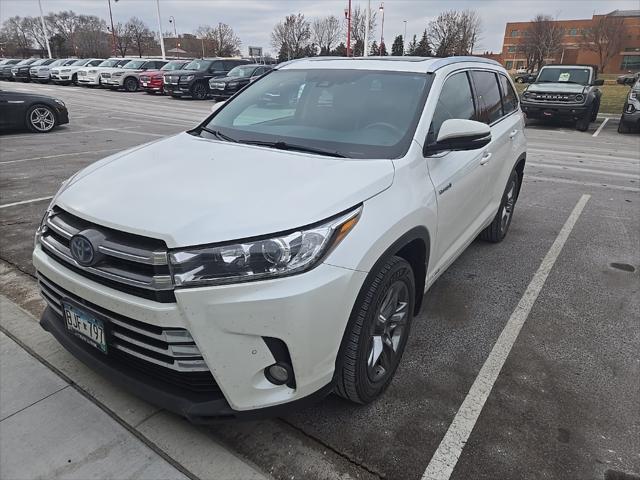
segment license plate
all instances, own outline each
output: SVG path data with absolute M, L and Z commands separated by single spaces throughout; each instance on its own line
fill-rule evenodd
M 64 314 L 67 330 L 91 345 L 105 353 L 107 352 L 106 337 L 105 333 L 104 322 L 83 310 L 69 303 L 63 301 Z
M 142 86 L 145 87 L 147 86 L 147 82 L 142 82 Z

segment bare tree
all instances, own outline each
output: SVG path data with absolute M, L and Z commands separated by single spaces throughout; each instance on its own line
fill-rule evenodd
M 207 41 L 207 51 L 212 53 L 212 55 L 226 57 L 237 55 L 240 53 L 240 49 L 242 42 L 229 25 L 220 22 L 216 28 L 208 25 L 201 25 L 196 31 L 196 35 Z
M 136 47 L 139 57 L 142 57 L 143 53 L 155 44 L 154 39 L 154 34 L 141 19 L 132 16 L 126 24 L 126 30 L 130 33 L 132 45 Z
M 47 51 L 46 50 L 46 41 L 45 36 L 40 19 L 36 17 L 23 17 L 21 23 L 21 27 L 24 32 L 30 40 L 31 45 L 35 46 L 43 52 Z
M 477 46 L 481 30 L 481 22 L 479 17 L 475 11 L 467 10 L 462 11 L 450 10 L 440 14 L 438 17 L 429 24 L 429 36 L 431 41 L 435 48 L 436 56 L 441 57 L 445 57 L 455 55 L 470 55 Z
M 351 40 L 355 43 L 360 42 L 364 45 L 366 27 L 366 9 L 362 9 L 359 5 L 352 9 L 351 18 Z M 377 21 L 376 18 L 376 11 L 372 10 L 370 15 L 368 27 L 368 38 L 369 42 L 373 42 L 373 34 L 375 30 Z M 364 53 L 364 48 L 362 53 Z
M 591 28 L 585 29 L 582 33 L 582 47 L 586 49 L 597 53 L 599 61 L 599 71 L 603 72 L 609 60 L 617 54 L 622 49 L 622 38 L 623 18 L 606 15 L 598 17 L 594 24 Z
M 133 39 L 129 24 L 123 24 L 119 22 L 114 25 L 116 49 L 122 57 L 126 56 L 127 52 L 132 45 Z
M 534 68 L 539 70 L 546 62 L 558 52 L 563 35 L 563 31 L 559 24 L 552 17 L 543 14 L 539 14 L 530 22 L 530 26 L 525 33 L 525 40 L 521 45 L 527 58 L 528 69 Z
M 48 23 L 50 32 L 58 35 L 64 39 L 67 49 L 71 54 L 75 54 L 78 45 L 77 44 L 76 34 L 82 23 L 82 18 L 72 11 L 70 10 L 56 13 L 49 13 L 46 18 L 46 22 Z
M 79 18 L 79 25 L 74 35 L 77 48 L 75 54 L 80 57 L 105 57 L 109 56 L 111 49 L 109 37 L 106 24 L 104 20 L 92 15 L 81 15 Z
M 320 55 L 329 55 L 334 45 L 338 44 L 343 34 L 343 30 L 342 25 L 339 19 L 333 15 L 330 15 L 326 17 L 318 19 L 314 19 L 311 25 L 311 36 L 312 40 L 320 49 Z
M 19 16 L 15 16 L 8 19 L 3 23 L 2 30 L 2 36 L 6 39 L 5 52 L 6 55 L 19 55 L 26 57 L 32 44 L 32 40 L 24 27 L 23 18 Z
M 271 34 L 271 39 L 274 49 L 280 52 L 280 60 L 287 60 L 304 57 L 308 51 L 307 47 L 310 45 L 311 33 L 311 28 L 309 22 L 305 19 L 304 15 L 299 13 L 287 16 L 284 21 L 277 24 Z

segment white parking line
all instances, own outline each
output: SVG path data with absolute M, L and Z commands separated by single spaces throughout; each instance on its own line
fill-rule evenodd
M 500 335 L 446 433 L 422 476 L 422 480 L 448 480 L 452 473 L 498 376 L 539 294 L 565 243 L 591 195 L 584 194 L 579 200 L 550 248 Z
M 116 148 L 100 150 L 96 150 L 80 152 L 68 153 L 37 157 L 5 161 L 0 162 L 0 165 L 19 163 L 28 161 L 43 160 L 62 157 L 71 156 L 109 152 L 128 149 L 126 147 L 122 147 L 120 148 Z
M 616 185 L 576 180 L 532 175 L 527 175 L 525 180 L 538 180 L 546 182 L 557 183 L 569 184 L 592 187 L 603 188 L 623 191 L 636 192 L 640 193 L 640 188 L 631 187 L 620 185 Z
M 535 162 L 527 162 L 527 165 L 531 167 L 537 167 L 554 169 L 571 171 L 597 174 L 603 177 L 611 176 L 627 178 L 638 180 L 640 180 L 640 175 L 631 173 L 619 172 L 602 170 L 596 169 L 584 168 L 560 164 L 555 164 Z
M 597 137 L 603 128 L 609 120 L 608 116 L 606 119 L 605 117 L 603 121 L 601 124 L 598 128 L 593 134 L 592 136 L 595 137 Z
M 92 133 L 108 131 L 113 130 L 112 128 L 102 128 L 98 129 L 77 130 L 65 131 L 54 131 L 47 135 L 55 136 L 62 135 L 75 134 Z M 42 138 L 41 136 L 37 137 L 33 133 L 29 134 L 15 135 L 10 135 L 2 138 L 3 141 L 16 139 L 27 138 L 35 139 L 38 138 Z
M 26 204 L 31 203 L 43 201 L 52 199 L 53 197 L 54 196 L 49 196 L 47 197 L 41 197 L 28 200 L 21 201 L 5 204 L 0 205 L 0 209 Z

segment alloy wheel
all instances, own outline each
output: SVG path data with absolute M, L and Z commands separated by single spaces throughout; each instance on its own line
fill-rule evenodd
M 377 383 L 386 379 L 389 373 L 393 371 L 399 359 L 399 348 L 406 332 L 409 313 L 409 291 L 407 285 L 402 281 L 398 280 L 390 286 L 374 318 L 370 336 L 370 343 L 367 358 L 367 370 L 370 380 Z
M 501 211 L 501 222 L 500 227 L 502 232 L 505 232 L 508 227 L 513 211 L 515 203 L 516 186 L 516 182 L 512 181 L 510 185 L 503 205 Z
M 46 132 L 52 129 L 55 125 L 55 116 L 53 112 L 48 108 L 44 107 L 38 107 L 33 109 L 30 115 L 29 120 L 34 129 L 40 132 Z

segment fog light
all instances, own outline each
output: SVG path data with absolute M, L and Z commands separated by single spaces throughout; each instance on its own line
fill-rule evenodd
M 265 377 L 272 383 L 276 385 L 281 385 L 285 384 L 290 380 L 291 374 L 291 366 L 280 362 L 279 362 L 270 366 L 265 369 Z

